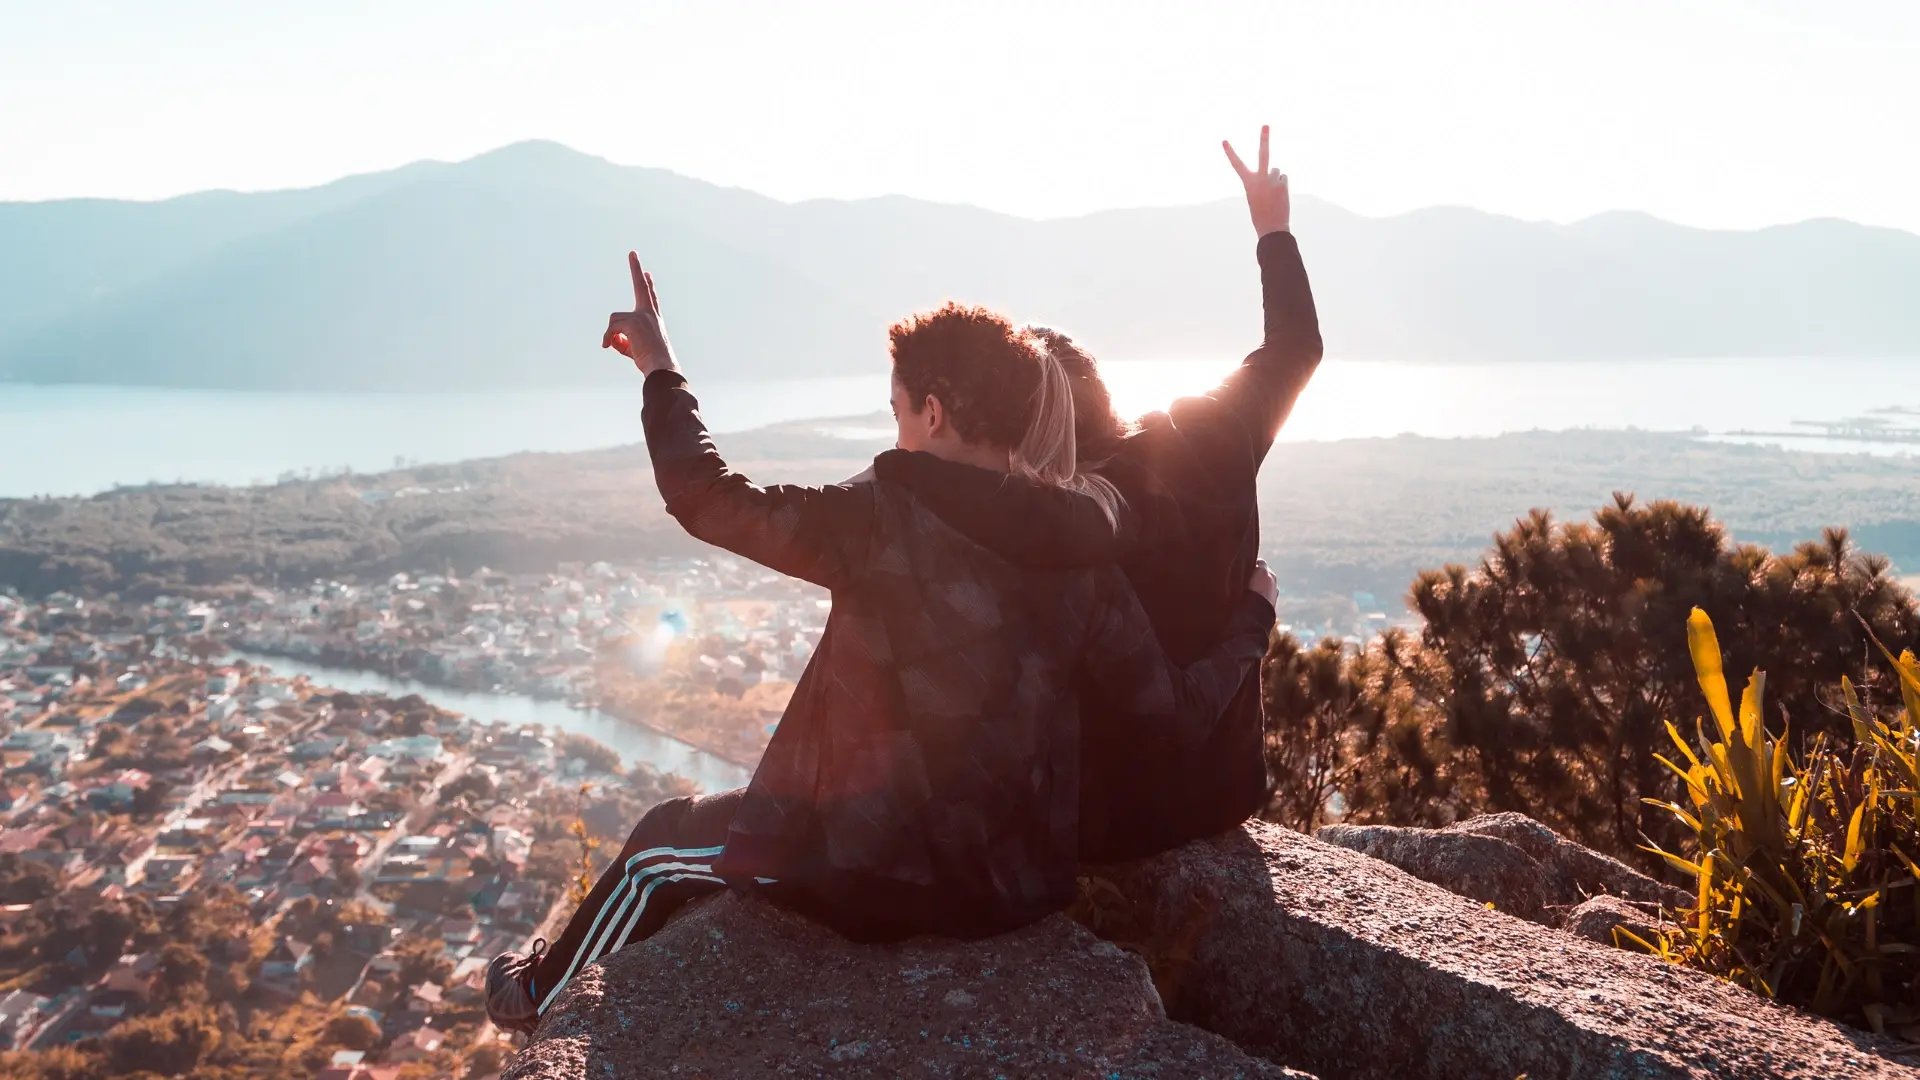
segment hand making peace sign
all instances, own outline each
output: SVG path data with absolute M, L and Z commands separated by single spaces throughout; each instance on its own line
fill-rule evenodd
M 629 251 L 629 263 L 635 298 L 634 311 L 611 313 L 602 348 L 613 348 L 630 358 L 644 375 L 660 370 L 677 370 L 650 274 L 643 271 L 636 252 Z
M 1269 168 L 1269 126 L 1261 127 L 1257 169 L 1249 170 L 1228 141 L 1222 141 L 1223 148 L 1243 184 L 1254 225 L 1259 236 L 1274 232 L 1287 232 L 1290 227 L 1290 197 L 1287 177 L 1276 168 Z

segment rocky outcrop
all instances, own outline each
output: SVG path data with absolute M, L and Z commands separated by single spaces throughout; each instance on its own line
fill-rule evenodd
M 1691 901 L 1692 897 L 1687 891 L 1648 877 L 1618 860 L 1564 838 L 1549 827 L 1520 813 L 1506 812 L 1473 817 L 1441 831 L 1489 836 L 1510 842 L 1538 862 L 1545 874 L 1550 903 L 1564 903 L 1588 896 L 1602 894 L 1617 896 L 1632 901 L 1678 907 Z
M 1387 862 L 1416 877 L 1473 900 L 1489 904 L 1518 917 L 1539 922 L 1547 921 L 1549 898 L 1541 864 L 1512 843 L 1492 836 L 1381 826 L 1330 825 L 1315 833 L 1320 840 Z
M 1920 1077 L 1920 1072 L 1896 1061 L 1896 1047 L 1848 1028 L 1784 1008 L 1717 980 L 1648 957 L 1598 945 L 1492 910 L 1372 858 L 1270 825 L 1254 824 L 1148 861 L 1100 872 L 1131 902 L 1130 925 L 1152 963 L 1170 1015 L 1228 1037 L 1244 1049 L 1327 1078 L 1622 1078 L 1708 1077 L 1822 1080 L 1844 1077 Z
M 854 945 L 792 914 L 738 896 L 722 896 L 693 907 L 656 935 L 583 970 L 547 1015 L 534 1041 L 516 1058 L 505 1080 L 600 1080 L 617 1077 L 957 1077 L 1277 1078 L 1303 1075 L 1244 1052 L 1218 1036 L 1168 1020 L 1142 961 L 1060 915 L 1013 934 L 971 944 L 926 940 L 886 946 Z
M 1701 974 L 1512 917 L 1364 855 L 1267 824 L 1255 824 L 1141 863 L 1095 869 L 1086 918 L 1140 955 L 1101 940 L 1063 915 L 988 941 L 854 945 L 790 913 L 733 895 L 692 906 L 660 933 L 584 970 L 507 1073 L 508 1080 L 580 1080 L 630 1076 L 1250 1078 L 1314 1075 L 1330 1080 L 1433 1078 L 1657 1080 L 1682 1077 L 1787 1080 L 1920 1076 L 1905 1055 L 1913 1049 L 1773 1004 Z M 1510 851 L 1571 880 L 1597 881 L 1587 859 L 1559 850 L 1523 824 L 1494 822 L 1501 835 L 1453 829 L 1457 851 Z M 1581 907 L 1576 923 L 1610 927 L 1638 910 L 1610 894 Z
M 1570 912 L 1590 897 L 1603 894 L 1655 905 L 1680 906 L 1691 900 L 1686 892 L 1653 880 L 1620 862 L 1567 840 L 1548 827 L 1516 812 L 1481 816 L 1438 830 L 1384 826 L 1327 825 L 1316 832 L 1317 838 L 1388 862 L 1421 879 L 1528 920 L 1559 926 Z
M 1652 941 L 1658 914 L 1642 905 L 1610 895 L 1598 895 L 1587 900 L 1572 910 L 1562 922 L 1562 928 L 1578 937 L 1605 945 L 1627 945 L 1616 937 L 1614 930 L 1623 928 L 1645 941 Z

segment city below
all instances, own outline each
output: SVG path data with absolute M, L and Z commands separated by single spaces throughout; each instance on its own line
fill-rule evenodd
M 825 619 L 825 596 L 734 560 L 686 560 L 648 573 L 597 565 L 552 575 L 397 576 L 369 586 L 323 581 L 293 592 L 235 588 L 211 597 L 121 601 L 56 593 L 36 602 L 0 592 L 0 815 L 0 1049 L 51 1049 L 98 1036 L 186 1000 L 242 1009 L 256 1038 L 304 1047 L 302 1065 L 385 1077 L 412 1063 L 431 1071 L 505 1052 L 478 1001 L 486 958 L 526 943 L 567 911 L 574 882 L 646 805 L 700 785 L 575 733 L 456 714 L 422 699 L 340 691 L 297 672 L 309 659 L 464 690 L 498 691 L 600 708 L 656 735 L 654 744 L 702 746 L 723 762 L 706 771 L 738 783 L 763 746 Z M 271 668 L 232 655 L 283 658 Z

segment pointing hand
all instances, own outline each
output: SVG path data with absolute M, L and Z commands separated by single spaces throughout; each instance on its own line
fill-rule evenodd
M 651 276 L 643 271 L 636 252 L 629 252 L 629 264 L 634 288 L 635 308 L 631 312 L 612 312 L 603 340 L 603 348 L 613 348 L 629 358 L 644 375 L 660 370 L 678 370 L 667 338 Z

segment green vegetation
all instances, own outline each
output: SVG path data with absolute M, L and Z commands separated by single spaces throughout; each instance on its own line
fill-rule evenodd
M 1704 608 L 1745 645 L 1740 660 L 1777 656 L 1787 672 L 1768 688 L 1785 713 L 1796 717 L 1795 746 L 1848 730 L 1846 717 L 1823 706 L 1821 691 L 1845 678 L 1869 693 L 1892 692 L 1859 620 L 1883 641 L 1920 640 L 1920 613 L 1883 558 L 1859 553 L 1839 530 L 1782 555 L 1735 543 L 1704 510 L 1668 502 L 1641 504 L 1623 496 L 1584 523 L 1562 524 L 1537 511 L 1500 536 L 1477 569 L 1453 566 L 1419 576 L 1411 600 L 1425 624 L 1416 632 L 1390 632 L 1358 652 L 1331 643 L 1305 650 L 1290 636 L 1279 635 L 1263 666 L 1269 762 L 1276 784 L 1268 816 L 1302 829 L 1335 817 L 1358 823 L 1440 825 L 1482 812 L 1515 810 L 1534 816 L 1583 844 L 1648 865 L 1640 846 L 1649 838 L 1670 849 L 1680 840 L 1679 823 L 1644 800 L 1677 798 L 1677 781 L 1656 759 L 1668 719 L 1683 712 L 1696 684 L 1679 636 L 1689 610 Z
M 573 733 L 561 733 L 556 743 L 556 759 L 562 763 L 572 760 L 581 761 L 589 774 L 605 774 L 618 775 L 622 772 L 619 754 L 593 739 Z
M 217 1080 L 314 1075 L 341 1049 L 366 1050 L 382 1040 L 380 1027 L 362 1016 L 346 1014 L 306 993 L 291 1002 L 251 998 L 239 964 L 228 963 L 218 944 L 196 939 L 194 943 L 174 942 L 161 947 L 161 962 L 149 1012 L 120 1022 L 103 1035 L 82 1040 L 70 1047 L 0 1054 L 0 1080 L 113 1080 L 120 1077 L 187 1076 Z M 448 1046 L 428 1060 L 433 1065 L 418 1076 L 447 1075 L 476 1033 L 476 1016 L 449 1013 Z M 446 959 L 435 954 L 437 942 L 401 944 L 402 978 L 426 979 L 446 975 Z M 482 1064 L 499 1062 L 497 1051 L 474 1055 Z M 218 928 L 230 939 L 232 922 Z M 167 931 L 189 927 L 169 921 Z M 189 922 L 218 912 L 208 909 Z
M 194 1075 L 202 1064 L 221 1044 L 221 1025 L 211 1011 L 203 1007 L 178 1009 L 153 1015 L 133 1018 L 114 1027 L 101 1041 L 104 1058 L 109 1074 L 127 1074 L 144 1070 L 166 1076 Z
M 31 594 L 65 588 L 142 593 L 220 588 L 239 580 L 288 583 L 330 577 L 478 568 L 542 572 L 563 561 L 631 560 L 700 551 L 666 516 L 653 493 L 644 452 L 638 446 L 574 454 L 539 454 L 250 488 L 147 487 L 76 499 L 0 500 L 0 580 Z M 1799 453 L 1633 432 L 1566 432 L 1455 440 L 1411 438 L 1277 445 L 1260 484 L 1263 547 L 1291 598 L 1286 619 L 1297 624 L 1351 623 L 1358 592 L 1372 593 L 1383 611 L 1420 569 L 1471 559 L 1484 547 L 1489 527 L 1541 506 L 1562 513 L 1581 513 L 1625 487 L 1708 507 L 1740 539 L 1781 548 L 1831 522 L 1847 522 L 1856 540 L 1913 573 L 1920 569 L 1920 472 L 1909 459 Z M 755 480 L 820 482 L 856 473 L 880 446 L 826 437 L 804 422 L 725 437 L 729 458 Z
M 342 1014 L 329 1021 L 326 1030 L 327 1039 L 349 1050 L 370 1050 L 380 1041 L 382 1034 L 378 1025 L 363 1014 Z
M 1277 634 L 1262 669 L 1268 760 L 1275 784 L 1267 817 L 1305 831 L 1329 820 L 1436 826 L 1488 811 L 1521 811 L 1584 844 L 1654 869 L 1685 872 L 1697 898 L 1644 938 L 1619 930 L 1622 940 L 1774 998 L 1882 1032 L 1920 1033 L 1920 659 L 1884 647 L 1920 641 L 1920 606 L 1881 557 L 1860 553 L 1839 529 L 1781 555 L 1733 542 L 1704 509 L 1667 502 L 1642 504 L 1622 495 L 1587 522 L 1563 524 L 1538 511 L 1504 532 L 1474 570 L 1456 565 L 1419 575 L 1409 597 L 1423 623 L 1415 632 L 1391 631 L 1359 650 L 1332 639 L 1307 648 L 1289 634 Z M 1726 661 L 1755 670 L 1735 710 L 1722 670 Z M 1708 708 L 1689 733 L 1675 723 L 1704 693 Z M 1778 664 L 1771 679 L 1757 668 L 1763 656 Z M 1716 623 L 1733 644 L 1724 661 Z
M 1697 608 L 1687 621 L 1689 652 L 1712 724 L 1696 720 L 1691 741 L 1670 723 L 1666 731 L 1678 755 L 1660 761 L 1683 781 L 1686 802 L 1651 800 L 1686 828 L 1682 850 L 1650 849 L 1694 880 L 1697 900 L 1649 941 L 1621 930 L 1622 935 L 1658 955 L 1702 968 L 1765 995 L 1884 1031 L 1920 1022 L 1920 862 L 1920 670 L 1912 651 L 1889 659 L 1899 678 L 1898 694 L 1880 709 L 1843 677 L 1839 695 L 1849 732 L 1820 731 L 1797 756 L 1787 736 L 1770 732 L 1765 721 L 1768 676 L 1755 669 L 1734 712 L 1713 622 Z
M 192 891 L 162 916 L 140 899 L 109 901 L 75 890 L 38 902 L 0 942 L 0 972 L 19 972 L 18 986 L 51 996 L 95 980 L 124 953 L 157 951 L 159 963 L 151 993 L 151 1011 L 117 1025 L 104 1035 L 57 1049 L 0 1054 L 0 1080 L 101 1080 L 121 1076 L 189 1076 L 236 1080 L 245 1077 L 313 1074 L 342 1043 L 326 1035 L 329 1011 L 309 1000 L 267 1006 L 250 996 L 247 972 L 259 941 L 234 932 L 253 923 L 245 899 L 229 888 Z

